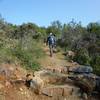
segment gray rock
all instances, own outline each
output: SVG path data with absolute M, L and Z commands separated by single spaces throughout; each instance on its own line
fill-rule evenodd
M 69 70 L 70 72 L 77 73 L 88 73 L 88 74 L 93 72 L 93 68 L 90 66 L 80 66 L 78 67 L 74 67 L 73 69 Z
M 51 97 L 58 96 L 67 96 L 72 95 L 73 89 L 73 87 L 72 86 L 64 85 L 60 86 L 62 85 L 57 85 L 59 86 L 51 86 L 44 88 L 43 88 L 42 92 L 43 94 Z

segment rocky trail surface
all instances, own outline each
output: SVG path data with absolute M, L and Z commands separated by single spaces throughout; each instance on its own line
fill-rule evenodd
M 65 60 L 65 59 L 61 52 L 56 53 L 52 56 L 54 57 L 49 57 L 49 51 L 48 47 L 44 46 L 43 48 L 46 53 L 46 57 L 45 58 L 40 60 L 40 62 L 43 67 L 41 70 L 34 72 L 35 77 L 32 79 L 36 80 L 36 81 L 38 85 L 38 89 L 36 89 L 40 92 L 38 94 L 33 91 L 35 90 L 30 87 L 29 89 L 25 84 L 26 76 L 29 72 L 22 68 L 18 65 L 14 64 L 4 64 L 0 65 L 0 100 L 85 100 L 81 98 L 79 92 L 79 88 L 73 85 L 73 83 L 68 79 L 67 66 L 74 67 L 72 66 L 77 66 L 79 65 L 75 63 L 71 63 Z M 94 100 L 96 99 L 91 99 Z

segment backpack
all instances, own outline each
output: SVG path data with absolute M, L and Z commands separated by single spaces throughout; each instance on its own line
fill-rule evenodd
M 49 44 L 54 44 L 55 42 L 55 37 L 53 36 L 49 36 L 48 38 Z

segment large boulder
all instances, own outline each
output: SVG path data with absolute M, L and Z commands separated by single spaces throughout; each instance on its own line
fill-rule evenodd
M 44 81 L 38 76 L 34 76 L 30 74 L 27 74 L 26 77 L 26 85 L 27 87 L 32 89 L 34 92 L 34 93 L 39 94 L 41 94 L 41 90 L 44 86 Z
M 90 95 L 91 97 L 91 94 L 95 91 L 99 93 L 100 93 L 100 77 L 99 77 L 94 74 L 79 74 L 77 75 L 72 75 L 68 77 L 72 80 L 73 80 L 74 84 L 75 85 L 79 87 L 80 89 L 80 91 L 81 95 L 86 97 L 87 94 L 87 99 Z M 85 95 L 84 96 L 84 94 L 85 94 Z
M 65 83 L 66 79 L 67 79 L 67 75 L 59 73 L 55 71 L 53 72 L 49 70 L 45 70 L 41 71 L 35 72 L 35 76 L 39 76 L 44 82 L 46 84 L 51 83 L 49 84 L 60 83 Z
M 27 74 L 26 77 L 26 85 L 27 87 L 32 89 L 35 93 L 40 94 L 41 94 L 41 90 L 45 87 L 49 85 L 47 84 L 63 84 L 61 83 L 65 84 L 69 82 L 67 79 L 68 79 L 67 76 L 67 75 L 59 73 L 54 72 L 56 73 L 50 71 L 44 70 L 40 70 L 42 71 L 37 71 L 33 74 L 35 75 L 29 74 Z
M 70 67 L 69 70 L 69 72 L 78 73 L 78 74 L 87 73 L 88 74 L 93 72 L 93 68 L 90 66 L 81 66 L 83 65 L 75 67 Z
M 75 52 L 74 52 L 70 50 L 66 52 L 66 56 L 68 57 L 69 61 L 73 62 L 73 59 L 75 55 Z

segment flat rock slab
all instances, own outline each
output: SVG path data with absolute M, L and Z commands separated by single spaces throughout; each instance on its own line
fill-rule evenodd
M 67 74 L 68 72 L 67 67 L 61 66 L 58 66 L 54 67 L 50 67 L 44 69 L 51 71 L 52 72 Z
M 65 83 L 68 76 L 68 75 L 63 74 L 49 71 L 45 70 L 41 71 L 35 72 L 35 76 L 37 76 L 41 78 L 44 82 L 45 83 L 53 84 L 58 83 Z
M 52 97 L 57 96 L 67 96 L 72 95 L 73 91 L 73 87 L 68 85 L 59 85 L 57 86 L 51 86 L 44 88 L 43 87 L 42 94 Z

